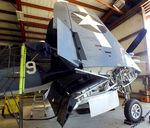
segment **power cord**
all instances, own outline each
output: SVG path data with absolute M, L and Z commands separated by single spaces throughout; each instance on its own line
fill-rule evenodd
M 43 118 L 23 118 L 23 120 L 32 121 L 38 120 L 36 121 L 43 120 L 50 120 L 56 117 L 57 116 L 51 116 L 53 117 Z

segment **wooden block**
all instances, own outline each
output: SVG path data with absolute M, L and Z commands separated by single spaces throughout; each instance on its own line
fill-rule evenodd
M 150 90 L 146 90 L 146 91 L 141 90 L 138 92 L 142 95 L 150 96 Z
M 150 96 L 141 96 L 140 99 L 143 103 L 144 102 L 150 103 Z
M 150 90 L 146 90 L 146 95 L 149 96 L 150 96 Z

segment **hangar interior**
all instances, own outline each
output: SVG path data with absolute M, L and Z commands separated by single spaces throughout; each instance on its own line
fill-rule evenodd
M 143 108 L 143 116 L 146 116 L 144 121 L 136 126 L 138 128 L 146 128 L 150 127 L 150 75 L 150 31 L 150 0 L 0 0 L 0 79 L 1 83 L 0 88 L 0 106 L 1 110 L 0 125 L 1 128 L 24 128 L 61 128 L 61 125 L 57 121 L 56 117 L 52 118 L 56 113 L 52 109 L 47 99 L 39 102 L 35 101 L 37 97 L 43 98 L 43 88 L 41 87 L 37 90 L 32 90 L 28 89 L 27 93 L 22 89 L 30 86 L 35 87 L 39 84 L 43 84 L 43 78 L 45 87 L 48 79 L 53 79 L 51 74 L 48 78 L 43 72 L 50 72 L 52 67 L 55 67 L 54 71 L 64 68 L 62 63 L 58 60 L 51 66 L 53 56 L 50 56 L 51 52 L 55 51 L 55 47 L 50 48 L 44 44 L 56 40 L 53 39 L 54 33 L 49 35 L 49 26 L 51 26 L 51 22 L 55 15 L 55 11 L 54 6 L 56 2 L 65 2 L 78 7 L 81 12 L 85 10 L 92 14 L 97 16 L 114 36 L 126 51 L 132 43 L 143 29 L 147 31 L 146 35 L 135 49 L 130 55 L 135 58 L 135 62 L 141 70 L 141 72 L 137 77 L 130 85 L 130 97 L 138 99 L 141 103 Z M 68 128 L 127 128 L 131 126 L 124 123 L 123 107 L 122 105 L 124 101 L 124 95 L 119 94 L 120 100 L 120 106 L 113 111 L 107 112 L 93 118 L 90 118 L 89 109 L 82 110 L 84 114 L 80 114 L 74 110 L 63 127 Z M 33 110 L 39 105 L 41 110 L 40 112 Z M 64 37 L 65 35 L 66 29 L 61 29 Z M 16 75 L 12 77 L 10 73 L 16 73 Z M 66 54 L 72 54 L 67 49 Z M 17 89 L 14 95 L 12 89 Z M 28 76 L 27 74 L 25 70 L 29 71 Z M 60 76 L 55 72 L 56 77 Z M 60 63 L 57 68 L 56 63 Z M 38 68 L 39 73 L 35 73 Z M 90 24 L 93 25 L 97 20 Z M 85 16 L 83 12 L 81 17 Z M 60 39 L 57 35 L 57 41 Z M 65 46 L 63 43 L 61 47 Z M 34 60 L 34 63 L 30 62 Z M 84 105 L 80 107 L 84 108 Z M 58 30 L 56 33 L 59 34 Z M 59 11 L 61 11 L 61 6 Z M 100 105 L 104 107 L 103 104 Z

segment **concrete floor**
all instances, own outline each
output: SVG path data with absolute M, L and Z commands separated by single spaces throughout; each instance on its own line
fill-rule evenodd
M 114 111 L 111 111 L 98 116 L 91 119 L 89 114 L 81 115 L 79 115 L 75 112 L 72 113 L 64 127 L 65 128 L 129 128 L 132 126 L 126 125 L 124 123 L 124 119 L 123 108 L 124 107 L 120 106 Z M 62 128 L 56 120 L 56 118 L 53 118 L 55 119 L 40 121 L 24 121 L 24 128 Z M 18 128 L 18 126 L 15 119 L 9 118 L 4 119 L 3 117 L 0 117 L 0 128 Z M 24 118 L 29 118 L 31 109 L 32 100 L 25 100 L 24 114 Z M 137 126 L 135 127 L 138 128 L 150 128 L 150 124 L 147 116 L 146 120 Z M 142 103 L 144 113 L 143 111 L 143 115 L 144 114 L 150 110 L 150 103 Z M 35 112 L 33 118 L 43 118 L 43 112 Z M 53 116 L 52 109 L 49 107 L 48 111 L 47 109 L 48 115 L 49 116 Z

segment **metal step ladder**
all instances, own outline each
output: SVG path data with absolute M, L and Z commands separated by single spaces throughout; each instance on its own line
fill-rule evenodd
M 33 113 L 36 111 L 43 111 L 44 113 L 45 118 L 47 116 L 46 109 L 46 104 L 47 98 L 46 98 L 44 93 L 42 91 L 40 92 L 35 92 L 34 95 L 33 100 L 32 107 L 30 115 L 30 119 L 31 118 L 33 117 Z

